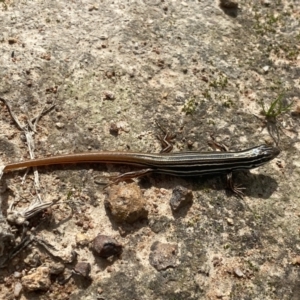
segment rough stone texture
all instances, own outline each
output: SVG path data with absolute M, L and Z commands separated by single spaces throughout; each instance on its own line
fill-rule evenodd
M 112 215 L 116 222 L 125 222 L 132 223 L 140 219 L 146 218 L 148 214 L 146 207 L 147 203 L 141 192 L 140 188 L 134 183 L 125 185 L 123 184 L 111 187 L 109 190 L 108 195 L 105 201 L 105 205 L 110 211 Z
M 32 274 L 26 275 L 21 279 L 22 284 L 25 290 L 33 292 L 34 291 L 46 291 L 50 288 L 51 283 L 49 275 L 50 274 L 49 269 L 48 267 L 43 267 L 41 266 L 36 269 Z
M 22 294 L 23 299 L 138 299 L 147 300 L 187 299 L 191 300 L 208 299 L 238 300 L 243 299 L 300 300 L 299 257 L 300 174 L 299 111 L 296 105 L 291 112 L 281 113 L 277 118 L 277 128 L 260 114 L 263 102 L 266 109 L 282 94 L 284 106 L 293 101 L 299 105 L 299 3 L 292 0 L 261 1 L 257 0 L 239 1 L 239 7 L 233 13 L 220 7 L 220 0 L 195 1 L 124 0 L 82 1 L 5 0 L 0 2 L 1 15 L 0 50 L 0 96 L 8 99 L 14 112 L 24 125 L 53 101 L 57 107 L 40 119 L 34 136 L 36 157 L 73 152 L 108 150 L 159 152 L 160 146 L 156 138 L 155 120 L 177 134 L 174 151 L 198 150 L 211 151 L 206 142 L 212 134 L 232 150 L 238 150 L 264 143 L 274 143 L 268 131 L 280 136 L 279 146 L 283 152 L 275 160 L 248 173 L 241 172 L 233 175 L 235 182 L 245 187 L 245 198 L 239 199 L 226 190 L 225 177 L 182 178 L 154 175 L 141 181 L 149 219 L 131 224 L 132 230 L 124 237 L 119 237 L 119 229 L 104 207 L 103 176 L 134 171 L 136 167 L 90 164 L 38 168 L 41 186 L 40 193 L 43 201 L 58 201 L 49 212 L 43 212 L 28 222 L 32 233 L 55 248 L 48 248 L 54 255 L 33 243 L 10 261 L 7 267 L 0 269 L 1 284 L 0 299 L 11 299 L 14 293 L 14 285 L 9 283 L 15 271 L 27 274 L 36 264 L 57 260 L 66 262 L 70 270 L 76 265 L 70 253 L 76 253 L 77 260 L 91 263 L 91 281 L 88 286 L 75 277 L 63 285 L 53 276 L 53 283 L 47 293 Z M 23 135 L 13 122 L 5 106 L 0 103 L 0 150 L 3 163 L 29 158 Z M 36 199 L 31 170 L 23 184 L 24 170 L 5 175 L 8 187 L 1 199 L 4 218 L 10 204 L 16 199 L 16 209 L 23 211 Z M 121 259 L 112 262 L 95 258 L 85 243 L 100 233 L 116 237 L 124 247 Z M 159 272 L 149 264 L 150 248 L 155 241 L 179 245 L 179 265 Z M 174 216 L 169 204 L 172 191 L 178 184 L 193 190 L 194 202 L 184 216 Z M 16 243 L 20 241 L 22 228 L 5 232 L 14 236 Z M 30 264 L 23 263 L 32 251 L 39 252 Z M 3 253 L 9 254 L 14 245 L 4 242 Z M 84 243 L 79 242 L 78 233 L 88 236 Z M 234 270 L 241 270 L 245 277 L 236 276 Z M 113 99 L 106 99 L 108 90 Z M 44 222 L 46 213 L 52 216 Z
M 177 263 L 178 246 L 176 244 L 172 244 L 162 243 L 155 241 L 151 247 L 151 252 L 149 256 L 149 260 L 151 265 L 156 269 L 159 271 L 164 270 L 170 267 L 176 267 Z

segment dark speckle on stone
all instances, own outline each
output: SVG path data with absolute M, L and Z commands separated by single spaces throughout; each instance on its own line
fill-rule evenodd
M 158 218 L 152 218 L 149 222 L 149 224 L 148 224 L 151 230 L 155 233 L 164 232 L 169 229 L 171 221 L 167 216 L 162 216 Z

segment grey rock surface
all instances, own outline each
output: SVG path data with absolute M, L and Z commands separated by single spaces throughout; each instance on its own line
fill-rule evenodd
M 20 291 L 22 299 L 162 299 L 238 299 L 300 299 L 299 264 L 293 263 L 299 255 L 300 173 L 299 113 L 299 6 L 296 0 L 270 1 L 238 1 L 238 7 L 232 12 L 221 8 L 219 1 L 158 1 L 154 0 L 114 1 L 41 1 L 5 0 L 0 2 L 0 96 L 9 101 L 13 111 L 22 123 L 26 124 L 54 102 L 55 108 L 40 118 L 33 136 L 36 157 L 78 152 L 108 150 L 160 152 L 155 121 L 176 132 L 175 151 L 212 151 L 205 142 L 213 135 L 232 150 L 238 150 L 265 143 L 279 143 L 282 153 L 275 160 L 248 173 L 233 174 L 235 182 L 245 187 L 245 196 L 242 200 L 227 192 L 224 176 L 189 178 L 154 175 L 140 181 L 140 191 L 146 203 L 148 220 L 134 221 L 126 235 L 122 235 L 118 224 L 108 216 L 104 206 L 105 192 L 102 187 L 103 176 L 135 170 L 134 166 L 96 164 L 38 167 L 41 187 L 37 192 L 33 185 L 34 175 L 30 170 L 23 184 L 24 171 L 4 174 L 8 188 L 1 197 L 3 217 L 14 199 L 17 210 L 27 209 L 39 192 L 44 202 L 52 201 L 56 204 L 27 221 L 28 236 L 37 236 L 36 240 L 9 260 L 9 264 L 0 270 L 1 286 L 0 299 L 10 299 L 14 294 L 13 274 L 16 270 L 25 276 L 34 266 L 25 263 L 35 250 L 40 263 L 59 261 L 71 272 L 76 263 L 74 257 L 91 265 L 90 282 L 73 277 L 62 285 L 57 274 L 52 276 L 53 284 L 47 283 L 47 293 Z M 0 103 L 0 151 L 3 164 L 29 157 L 23 134 L 15 125 L 6 107 Z M 95 259 L 87 244 L 99 233 L 116 237 L 123 247 L 121 258 L 111 262 Z M 155 241 L 178 245 L 178 266 L 157 271 L 149 262 L 151 246 Z M 193 203 L 183 215 L 174 216 L 168 202 L 174 188 L 179 185 L 192 189 L 194 197 Z M 271 122 L 261 115 L 263 102 L 267 110 L 279 96 L 284 106 L 293 102 L 292 112 L 281 113 Z M 19 244 L 22 230 L 7 230 Z M 3 244 L 4 253 L 10 253 L 13 245 Z M 79 236 L 84 236 L 85 243 L 77 243 Z

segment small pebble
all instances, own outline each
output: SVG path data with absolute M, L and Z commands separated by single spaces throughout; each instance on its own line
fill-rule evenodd
M 50 271 L 48 267 L 45 267 L 41 266 L 37 268 L 36 268 L 34 272 L 28 275 L 23 276 L 21 280 L 23 286 L 25 290 L 30 292 L 39 291 L 48 291 L 51 285 L 50 276 L 49 278 Z
M 261 69 L 263 70 L 265 74 L 269 72 L 267 71 L 269 71 L 270 67 L 266 65 L 267 66 L 265 66 Z
M 114 239 L 108 236 L 99 234 L 94 240 L 93 242 L 92 249 L 94 253 L 98 256 L 103 258 L 107 258 L 113 256 L 119 256 L 122 252 L 122 245 L 121 245 Z
M 293 107 L 291 111 L 292 116 L 297 117 L 299 117 L 300 115 L 300 100 L 298 99 L 294 99 L 294 101 L 292 101 L 296 104 L 294 104 Z
M 234 269 L 234 273 L 237 277 L 241 278 L 245 276 L 243 272 L 238 268 L 236 268 Z
M 78 233 L 76 236 L 76 244 L 80 246 L 84 246 L 88 245 L 89 241 L 89 237 L 85 234 L 81 233 Z
M 262 5 L 263 5 L 267 7 L 269 7 L 271 5 L 271 1 L 269 0 L 263 0 L 261 1 Z
M 55 126 L 59 129 L 61 129 L 65 127 L 65 124 L 61 122 L 57 122 L 56 124 L 55 122 Z
M 91 271 L 91 267 L 90 263 L 84 262 L 78 262 L 75 266 L 73 270 L 76 274 L 84 277 L 89 277 L 90 271 Z
M 53 263 L 50 267 L 50 274 L 56 275 L 60 274 L 64 271 L 65 267 L 62 263 L 58 262 L 57 263 Z
M 120 223 L 125 222 L 129 223 L 133 223 L 138 220 L 147 218 L 148 212 L 146 208 L 147 204 L 146 200 L 143 196 L 141 190 L 136 183 L 132 183 L 124 185 L 122 184 L 112 186 L 108 191 L 108 194 L 105 200 L 105 206 L 111 213 L 115 221 Z
M 227 218 L 227 223 L 232 226 L 233 224 L 234 226 L 234 222 L 232 218 Z
M 19 41 L 15 38 L 8 38 L 8 43 L 11 45 L 16 43 Z
M 113 92 L 109 91 L 105 91 L 107 92 L 104 92 L 104 99 L 107 100 L 115 100 L 115 96 Z
M 176 211 L 180 209 L 180 208 L 189 204 L 192 203 L 193 199 L 193 195 L 192 191 L 186 188 L 181 186 L 177 186 L 174 190 L 173 189 L 172 196 L 170 200 L 170 205 L 173 211 Z
M 22 277 L 22 273 L 17 271 L 15 271 L 13 275 L 15 278 L 21 278 Z
M 14 297 L 17 298 L 19 297 L 23 288 L 22 284 L 20 282 L 16 282 L 15 286 L 14 287 Z
M 292 261 L 292 264 L 295 265 L 300 265 L 300 256 L 296 256 Z
M 220 6 L 224 8 L 230 9 L 234 9 L 238 8 L 238 2 L 233 0 L 220 0 Z
M 119 129 L 116 123 L 112 123 L 110 124 L 110 128 L 109 130 L 111 135 L 115 136 L 119 135 Z

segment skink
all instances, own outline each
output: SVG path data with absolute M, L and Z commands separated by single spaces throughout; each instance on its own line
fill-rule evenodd
M 178 176 L 192 176 L 213 174 L 220 173 L 229 173 L 233 171 L 250 169 L 258 167 L 275 158 L 281 151 L 277 148 L 266 145 L 261 145 L 246 150 L 235 152 L 219 152 L 215 151 L 209 152 L 194 152 L 162 153 L 156 154 L 148 153 L 108 151 L 104 152 L 84 153 L 70 154 L 22 161 L 5 165 L 4 172 L 12 171 L 23 168 L 38 166 L 84 163 L 108 163 L 132 165 L 145 169 L 141 171 L 126 173 L 119 177 L 123 179 L 136 177 L 153 172 L 173 175 Z

